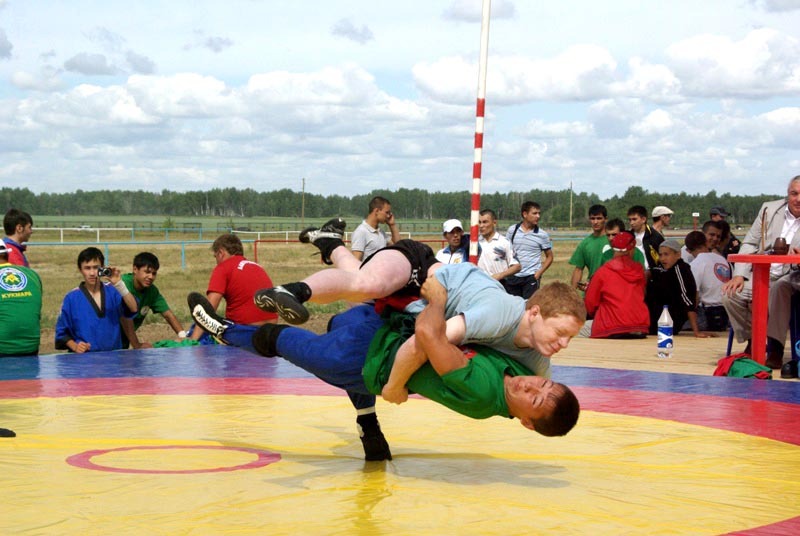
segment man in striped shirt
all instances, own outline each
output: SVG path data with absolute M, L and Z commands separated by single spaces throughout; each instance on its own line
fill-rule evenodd
M 507 232 L 506 237 L 512 245 L 514 252 L 523 268 L 513 276 L 506 279 L 504 285 L 509 293 L 527 299 L 539 288 L 541 279 L 545 271 L 549 268 L 553 261 L 552 243 L 548 233 L 541 229 L 538 224 L 541 214 L 541 206 L 533 201 L 527 201 L 521 205 L 521 222 L 510 226 Z

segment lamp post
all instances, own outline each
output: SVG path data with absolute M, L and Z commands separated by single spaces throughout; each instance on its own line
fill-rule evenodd
M 305 178 L 301 178 L 302 182 L 301 205 L 301 224 L 302 228 L 305 228 L 304 214 L 305 200 Z

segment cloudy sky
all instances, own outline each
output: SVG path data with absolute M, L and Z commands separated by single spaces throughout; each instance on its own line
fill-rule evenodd
M 116 1 L 0 0 L 0 176 L 3 186 L 28 187 L 36 193 L 102 189 L 191 190 L 225 187 L 301 190 L 303 177 L 309 193 L 353 195 L 381 187 L 447 191 L 471 189 L 480 30 L 481 0 L 225 0 Z M 611 197 L 634 185 L 661 192 L 784 193 L 788 179 L 800 173 L 800 0 L 492 0 L 482 191 L 568 188 Z

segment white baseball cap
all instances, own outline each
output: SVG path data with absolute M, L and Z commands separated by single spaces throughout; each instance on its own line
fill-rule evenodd
M 453 231 L 456 227 L 463 230 L 463 227 L 461 221 L 457 219 L 450 219 L 445 221 L 443 225 L 443 232 L 446 233 Z

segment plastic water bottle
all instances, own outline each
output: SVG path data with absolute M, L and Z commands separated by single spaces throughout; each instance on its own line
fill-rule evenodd
M 658 329 L 657 356 L 660 358 L 670 358 L 672 354 L 673 344 L 673 321 L 669 312 L 667 304 L 665 305 L 661 314 L 658 320 Z

